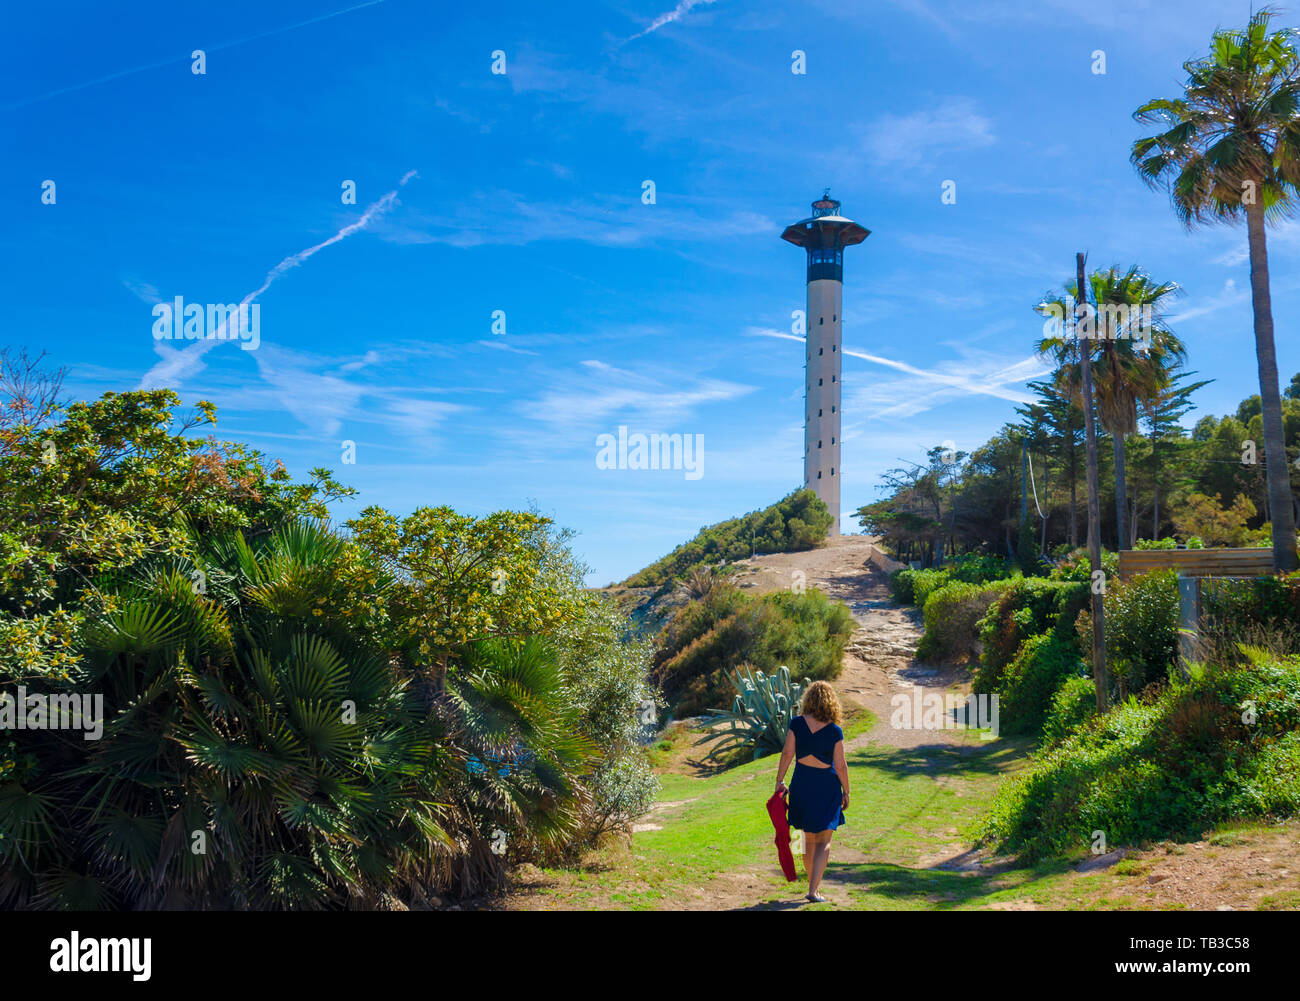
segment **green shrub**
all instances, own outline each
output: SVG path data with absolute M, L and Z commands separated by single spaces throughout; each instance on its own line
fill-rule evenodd
M 0 787 L 0 906 L 76 909 L 158 908 L 285 909 L 375 908 L 396 897 L 491 881 L 503 872 L 483 833 L 497 824 L 510 833 L 512 847 L 557 848 L 576 828 L 584 796 L 577 782 L 598 749 L 581 734 L 579 714 L 554 654 L 541 639 L 481 641 L 466 648 L 444 699 L 436 700 L 398 666 L 394 652 L 356 622 L 391 595 L 392 577 L 353 543 L 312 522 L 294 522 L 250 544 L 239 533 L 205 536 L 194 559 L 150 560 L 100 581 L 81 641 L 78 674 L 64 690 L 102 692 L 105 714 L 103 740 L 83 742 L 49 730 L 18 734 L 18 766 Z M 206 832 L 208 851 L 189 851 L 194 831 Z M 503 762 L 500 775 L 481 766 L 489 758 Z M 199 572 L 211 585 L 198 593 L 192 583 Z
M 729 702 L 732 696 L 731 672 L 745 663 L 770 675 L 786 664 L 792 673 L 815 680 L 833 680 L 842 670 L 843 650 L 855 626 L 852 615 L 843 603 L 831 601 L 814 588 L 799 594 L 786 590 L 755 598 L 726 583 L 715 586 L 707 596 L 680 607 L 661 633 L 652 678 L 661 688 L 665 699 L 678 716 L 694 716 Z
M 923 608 L 929 596 L 937 590 L 953 582 L 980 584 L 1008 578 L 1019 573 L 1008 566 L 1005 560 L 999 557 L 973 553 L 953 557 L 940 567 L 925 569 L 904 568 L 891 575 L 890 582 L 894 599 L 900 603 Z
M 1092 677 L 1076 676 L 1067 678 L 1056 691 L 1042 727 L 1042 742 L 1045 747 L 1058 743 L 1092 717 L 1096 711 L 1096 690 Z
M 932 568 L 914 571 L 912 576 L 913 602 L 917 608 L 923 608 L 930 595 L 935 591 L 947 585 L 951 580 L 949 573 L 943 569 Z
M 894 572 L 890 576 L 890 585 L 893 598 L 900 604 L 911 605 L 915 603 L 913 584 L 913 579 L 916 572 L 910 568 L 904 568 Z
M 1144 700 L 1133 698 L 1090 720 L 1035 757 L 1027 770 L 1000 787 L 981 829 L 981 839 L 997 851 L 1019 853 L 1030 858 L 1079 852 L 1091 843 L 1094 831 L 1103 831 L 1111 847 L 1167 838 L 1198 839 L 1209 827 L 1230 820 L 1295 816 L 1300 810 L 1300 658 L 1269 660 L 1257 657 L 1250 665 L 1204 670 L 1187 683 L 1164 686 Z M 1258 714 L 1253 724 L 1243 723 L 1243 704 L 1254 702 Z
M 1012 577 L 1016 572 L 1002 557 L 976 553 L 954 556 L 944 563 L 943 568 L 952 580 L 970 583 L 982 583 Z
M 793 632 L 784 641 L 784 649 L 774 651 L 774 661 L 766 665 L 756 665 L 770 672 L 788 663 L 801 677 L 806 676 L 816 680 L 832 680 L 841 674 L 843 651 L 857 625 L 849 609 L 843 602 L 830 600 L 824 593 L 816 589 L 809 589 L 801 593 L 786 590 L 765 594 L 760 600 L 778 610 Z
M 556 653 L 569 687 L 569 695 L 579 711 L 579 730 L 603 750 L 596 767 L 582 778 L 591 794 L 585 813 L 580 843 L 594 843 L 607 831 L 621 829 L 648 810 L 660 785 L 642 745 L 654 726 L 643 721 L 645 704 L 661 705 L 663 700 L 651 687 L 647 678 L 654 651 L 653 640 L 634 635 L 629 621 L 610 600 L 591 593 L 584 604 L 582 617 L 561 631 L 555 641 Z
M 1012 580 L 978 625 L 982 649 L 979 668 L 973 683 L 975 693 L 992 693 L 1000 690 L 1002 673 L 1016 656 L 1022 644 L 1030 637 L 1043 634 L 1050 629 L 1072 638 L 1074 621 L 1089 599 L 1088 584 L 1065 580 L 1051 580 L 1039 578 L 1020 578 Z
M 1149 684 L 1166 678 L 1177 654 L 1180 620 L 1177 572 L 1171 568 L 1139 575 L 1126 582 L 1112 581 L 1109 585 L 1104 600 L 1107 667 L 1122 693 L 1139 692 Z M 1091 645 L 1091 612 L 1085 612 L 1079 619 L 1077 628 L 1081 644 Z
M 1222 622 L 1250 623 L 1281 628 L 1287 625 L 1300 624 L 1300 572 L 1280 576 L 1263 576 L 1249 579 L 1208 581 L 1203 588 L 1203 613 Z
M 1051 579 L 1084 582 L 1091 582 L 1091 562 L 1086 550 L 1078 549 L 1065 556 L 1049 574 Z M 1102 569 L 1108 581 L 1118 575 L 1118 554 L 1103 548 L 1101 556 Z
M 1300 652 L 1300 572 L 1287 575 L 1203 582 L 1198 659 L 1214 659 L 1218 662 L 1241 661 L 1240 648 L 1242 644 L 1264 647 L 1280 655 Z
M 1031 520 L 1026 518 L 1022 522 L 1019 529 L 1016 548 L 1016 560 L 1022 572 L 1027 576 L 1034 576 L 1040 572 L 1040 565 L 1039 561 L 1040 551 Z
M 982 583 L 969 583 L 953 581 L 930 593 L 924 605 L 923 614 L 925 631 L 917 647 L 917 658 L 930 662 L 963 659 L 971 653 L 979 635 L 977 625 L 999 593 L 1007 588 L 1012 581 L 1001 581 Z
M 1076 643 L 1054 632 L 1050 632 L 1029 638 L 1021 647 L 1012 663 L 1005 669 L 999 691 L 1004 734 L 1034 734 L 1040 731 L 1058 689 L 1069 678 L 1081 676 L 1087 669 Z

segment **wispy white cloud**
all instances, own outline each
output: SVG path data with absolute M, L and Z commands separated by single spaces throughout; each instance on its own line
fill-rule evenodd
M 230 433 L 235 437 L 281 438 L 337 445 L 343 438 L 394 449 L 410 448 L 429 453 L 441 445 L 440 430 L 450 416 L 471 411 L 472 405 L 447 401 L 447 395 L 496 391 L 466 386 L 449 386 L 415 380 L 416 385 L 404 385 L 400 376 L 410 376 L 422 360 L 441 368 L 447 353 L 441 347 L 414 342 L 385 345 L 355 357 L 300 351 L 265 342 L 253 355 L 258 377 L 249 379 L 245 372 L 210 370 L 191 391 L 194 396 L 217 400 L 220 406 L 218 435 Z M 290 433 L 286 415 L 303 428 L 301 433 Z
M 754 327 L 749 327 L 746 332 L 750 336 L 756 336 L 795 341 L 801 343 L 806 343 L 806 338 L 794 334 L 768 328 Z
M 506 191 L 483 191 L 449 205 L 442 214 L 405 213 L 402 223 L 388 223 L 375 231 L 384 240 L 400 244 L 443 244 L 462 248 L 493 245 L 520 246 L 547 240 L 570 240 L 610 247 L 640 246 L 661 242 L 685 246 L 705 239 L 715 241 L 779 232 L 778 223 L 762 214 L 738 208 L 719 215 L 717 203 L 707 199 L 679 196 L 660 190 L 655 205 L 642 204 L 639 186 L 628 192 L 599 199 L 541 200 Z M 481 221 L 490 216 L 495 223 L 486 228 Z
M 624 422 L 639 420 L 665 427 L 671 422 L 688 416 L 697 407 L 706 404 L 730 401 L 753 391 L 754 387 L 717 379 L 704 379 L 671 386 L 659 382 L 655 387 L 639 387 L 615 379 L 602 382 L 584 380 L 580 384 L 549 389 L 536 400 L 525 404 L 526 412 L 535 420 L 558 427 L 591 427 L 614 418 Z
M 474 343 L 480 346 L 511 353 L 529 356 L 539 356 L 540 352 L 514 347 L 500 340 L 480 340 Z
M 885 114 L 871 124 L 862 140 L 863 149 L 877 165 L 907 167 L 916 165 L 935 156 L 981 148 L 995 144 L 993 121 L 980 113 L 974 101 L 965 97 L 945 99 L 935 106 L 905 115 Z
M 122 284 L 143 302 L 153 305 L 164 302 L 157 288 L 151 284 L 130 279 L 125 279 Z
M 958 363 L 963 373 L 958 382 L 952 382 L 942 373 L 930 373 L 872 387 L 874 392 L 862 401 L 869 409 L 863 420 L 877 420 L 883 418 L 908 418 L 964 397 L 984 395 L 1022 404 L 1032 401 L 1034 397 L 1026 391 L 1016 388 L 1051 371 L 1038 356 L 1030 356 L 1008 365 L 994 356 L 981 361 L 965 359 Z
M 319 371 L 317 359 L 270 344 L 264 343 L 254 354 L 260 376 L 275 392 L 283 408 L 289 411 L 300 423 L 327 436 L 336 436 L 345 418 L 354 411 L 366 391 L 362 386 L 337 374 Z
M 1195 318 L 1215 313 L 1230 307 L 1238 307 L 1250 301 L 1250 287 L 1238 288 L 1235 279 L 1228 278 L 1219 294 L 1201 299 L 1167 318 L 1167 323 L 1173 327 Z
M 385 409 L 376 419 L 390 430 L 405 439 L 407 444 L 428 448 L 437 442 L 435 433 L 446 420 L 464 410 L 463 406 L 443 401 L 402 397 L 390 397 L 385 400 Z
M 1270 225 L 1267 236 L 1267 245 L 1270 256 L 1282 251 L 1288 253 L 1293 253 L 1300 249 L 1300 220 L 1287 218 Z M 1244 226 L 1234 226 L 1226 230 L 1225 239 L 1232 241 L 1229 248 L 1213 260 L 1214 264 L 1229 267 L 1236 267 L 1249 262 L 1249 246 Z

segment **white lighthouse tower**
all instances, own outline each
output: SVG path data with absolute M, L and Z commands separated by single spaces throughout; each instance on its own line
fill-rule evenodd
M 830 535 L 840 535 L 840 478 L 842 359 L 842 298 L 843 248 L 863 242 L 870 231 L 840 214 L 840 202 L 830 198 L 828 189 L 822 199 L 812 203 L 812 216 L 786 228 L 781 238 L 807 250 L 807 284 L 805 394 L 805 444 L 804 465 L 805 487 L 813 490 L 826 504 L 833 518 Z

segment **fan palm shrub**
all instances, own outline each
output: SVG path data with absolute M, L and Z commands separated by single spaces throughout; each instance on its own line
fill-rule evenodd
M 477 818 L 515 836 L 509 847 L 518 855 L 530 850 L 552 855 L 562 851 L 580 825 L 587 794 L 579 779 L 598 751 L 580 729 L 581 705 L 573 698 L 553 646 L 538 637 L 518 641 L 491 639 L 477 642 L 465 652 L 457 679 L 450 684 L 456 744 L 488 765 L 469 774 L 475 794 L 466 800 Z
M 346 548 L 321 525 L 304 522 L 285 528 L 254 549 L 237 533 L 208 547 L 208 560 L 157 562 L 99 582 L 97 606 L 83 630 L 84 657 L 73 688 L 103 693 L 107 716 L 101 741 L 68 740 L 60 731 L 24 731 L 16 769 L 0 791 L 0 902 L 7 906 L 58 908 L 281 908 L 376 907 L 400 895 L 414 896 L 450 876 L 455 844 L 447 824 L 457 818 L 442 796 L 459 766 L 440 719 L 423 715 L 383 650 L 339 616 L 347 607 L 320 607 L 318 595 L 331 595 Z M 195 587 L 205 577 L 217 586 Z

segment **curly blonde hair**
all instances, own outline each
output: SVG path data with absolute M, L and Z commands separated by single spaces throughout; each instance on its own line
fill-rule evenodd
M 827 681 L 815 681 L 804 693 L 801 702 L 801 714 L 812 716 L 822 723 L 840 724 L 842 720 L 841 706 L 833 686 Z

